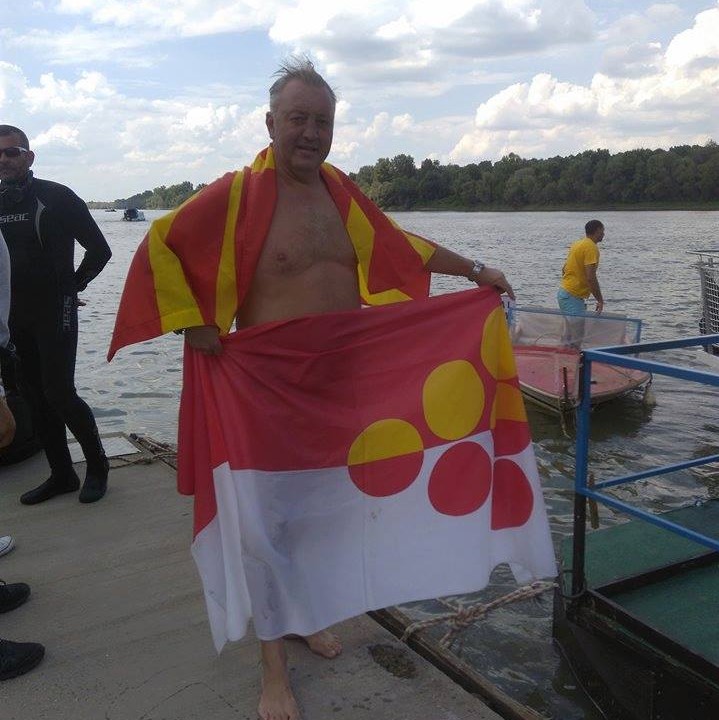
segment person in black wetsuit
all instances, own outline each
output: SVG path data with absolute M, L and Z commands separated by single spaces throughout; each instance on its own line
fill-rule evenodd
M 10 641 L 0 637 L 0 681 L 10 679 L 26 673 L 37 665 L 44 657 L 45 647 L 39 643 Z M 9 344 L 9 334 L 7 325 L 10 301 L 10 261 L 5 242 L 0 231 L 0 348 L 5 349 Z M 30 587 L 24 583 L 6 583 L 0 579 L 0 614 L 11 611 L 25 602 L 30 594 Z M 12 442 L 15 430 L 15 423 L 12 413 L 5 400 L 3 384 L 0 376 L 0 449 L 4 448 Z M 9 535 L 4 537 L 11 542 L 5 545 L 6 550 L 11 550 L 15 543 Z
M 33 415 L 52 474 L 44 483 L 22 495 L 20 499 L 23 504 L 32 505 L 78 489 L 81 483 L 74 470 L 67 442 L 65 426 L 69 428 L 82 448 L 87 464 L 86 476 L 78 499 L 85 503 L 97 501 L 105 495 L 109 467 L 92 412 L 76 392 L 74 378 L 78 332 L 78 295 L 100 272 L 111 257 L 111 250 L 85 204 L 72 190 L 58 183 L 35 178 L 30 168 L 35 158 L 24 131 L 9 125 L 0 125 L 0 227 L 9 251 L 11 263 L 11 281 L 10 334 L 21 362 L 24 390 L 33 409 Z M 74 268 L 74 246 L 76 239 L 86 252 L 78 268 Z

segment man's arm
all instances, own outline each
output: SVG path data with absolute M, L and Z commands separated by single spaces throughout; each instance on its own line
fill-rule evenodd
M 0 347 L 5 347 L 9 344 L 10 336 L 8 326 L 8 320 L 10 308 L 11 296 L 11 285 L 10 262 L 9 252 L 2 232 L 0 230 Z
M 79 266 L 75 272 L 75 281 L 77 290 L 82 291 L 103 269 L 113 254 L 106 240 L 86 205 L 75 193 L 68 188 L 68 196 L 65 205 L 62 209 L 66 214 L 67 226 L 75 239 L 86 251 Z
M 586 279 L 592 294 L 597 301 L 596 312 L 601 313 L 603 309 L 603 298 L 597 275 L 597 264 L 584 265 L 585 269 Z
M 514 299 L 514 294 L 510 284 L 500 270 L 486 266 L 478 273 L 473 273 L 474 261 L 460 255 L 441 246 L 437 246 L 435 251 L 424 267 L 431 272 L 455 276 L 466 277 L 480 286 L 485 285 L 491 285 L 497 288 L 500 292 L 508 294 L 510 298 Z
M 0 347 L 4 348 L 9 344 L 8 318 L 10 303 L 10 258 L 4 238 L 0 231 Z M 14 438 L 16 426 L 14 417 L 6 401 L 3 383 L 0 376 L 0 449 L 8 446 Z

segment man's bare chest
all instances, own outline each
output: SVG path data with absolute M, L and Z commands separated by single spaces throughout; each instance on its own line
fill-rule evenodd
M 259 272 L 270 274 L 298 274 L 316 265 L 323 263 L 334 263 L 351 266 L 356 264 L 356 255 L 336 207 L 332 203 L 300 206 L 278 204 L 263 250 L 258 267 Z

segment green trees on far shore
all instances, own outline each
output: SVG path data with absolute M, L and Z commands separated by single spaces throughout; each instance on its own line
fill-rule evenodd
M 676 146 L 667 151 L 642 149 L 612 154 L 607 150 L 589 150 L 572 156 L 543 159 L 524 159 L 512 152 L 495 163 L 488 161 L 466 165 L 442 165 L 437 161 L 425 159 L 418 168 L 411 156 L 405 155 L 379 159 L 374 166 L 365 166 L 349 176 L 383 209 L 468 209 L 472 210 L 535 209 L 552 209 L 576 207 L 684 206 L 719 205 L 719 146 L 711 140 L 704 145 Z
M 178 206 L 207 184 L 201 183 L 194 187 L 188 180 L 178 184 L 169 186 L 160 186 L 152 190 L 147 190 L 127 198 L 119 199 L 109 202 L 100 202 L 96 201 L 88 202 L 88 207 L 97 209 L 108 208 L 122 209 L 126 208 L 151 209 L 171 209 Z
M 483 161 L 462 166 L 426 159 L 417 167 L 413 157 L 402 153 L 392 158 L 381 158 L 372 166 L 364 166 L 350 176 L 380 208 L 401 210 L 428 209 L 486 210 L 639 207 L 719 207 L 719 145 L 710 139 L 705 145 L 683 145 L 664 150 L 641 149 L 611 154 L 606 149 L 590 150 L 572 156 L 543 159 L 525 159 L 512 152 L 495 162 Z M 204 186 L 186 181 L 169 187 L 163 186 L 111 202 L 89 202 L 89 206 L 95 208 L 143 208 L 170 209 L 176 207 Z

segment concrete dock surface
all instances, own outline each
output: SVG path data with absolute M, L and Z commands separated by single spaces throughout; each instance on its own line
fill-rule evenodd
M 163 462 L 138 453 L 122 438 L 123 447 L 112 461 L 107 496 L 93 505 L 81 505 L 75 492 L 29 508 L 19 503 L 19 495 L 45 480 L 49 473 L 42 452 L 19 464 L 0 468 L 0 535 L 14 535 L 16 548 L 0 560 L 0 579 L 30 584 L 33 594 L 23 606 L 0 616 L 0 638 L 45 644 L 47 656 L 37 668 L 18 678 L 0 682 L 0 719 L 10 720 L 255 720 L 260 684 L 257 642 L 251 632 L 243 641 L 228 645 L 218 657 L 212 644 L 199 578 L 191 557 L 192 500 L 176 493 L 174 469 Z M 288 642 L 289 664 L 293 686 L 305 720 L 501 720 L 485 703 L 468 693 L 365 615 L 335 626 L 345 645 L 342 655 L 333 660 L 320 659 L 298 642 Z M 77 465 L 78 475 L 84 477 L 84 465 Z

